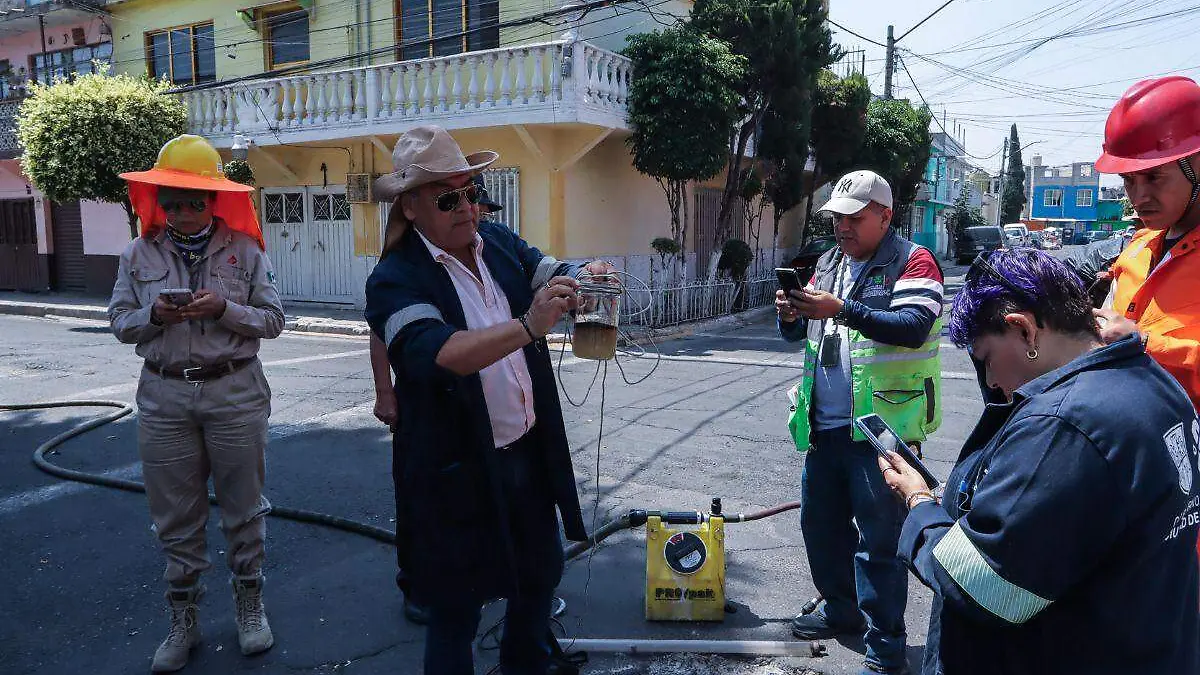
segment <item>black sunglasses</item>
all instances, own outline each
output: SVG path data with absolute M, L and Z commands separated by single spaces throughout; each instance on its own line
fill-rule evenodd
M 208 200 L 196 199 L 194 200 L 166 201 L 160 204 L 165 212 L 172 213 L 182 210 L 185 205 L 190 208 L 193 212 L 200 213 L 205 211 L 208 207 Z
M 482 195 L 475 184 L 470 184 L 463 187 L 445 192 L 437 196 L 435 201 L 438 209 L 443 212 L 450 212 L 457 208 L 460 202 L 460 197 L 465 196 L 466 200 L 471 204 L 478 204 Z
M 989 258 L 997 251 L 987 251 L 979 254 L 968 269 L 964 279 L 966 284 L 976 284 L 985 273 L 990 274 L 1001 286 L 1015 295 L 1028 305 L 1029 310 L 1036 315 L 1037 301 L 1025 291 L 1008 280 L 990 263 Z

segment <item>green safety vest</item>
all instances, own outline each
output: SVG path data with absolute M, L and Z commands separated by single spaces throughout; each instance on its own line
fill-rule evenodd
M 853 329 L 848 329 L 852 398 L 852 418 L 873 413 L 880 415 L 906 442 L 922 442 L 941 425 L 941 367 L 939 355 L 939 340 L 944 320 L 939 316 L 924 344 L 914 349 L 876 342 Z M 791 404 L 789 429 L 799 451 L 806 452 L 811 446 L 811 407 L 814 378 L 818 365 L 818 353 L 821 336 L 820 322 L 810 322 L 807 333 L 801 379 L 788 393 Z M 905 263 L 897 253 L 884 267 L 894 281 Z M 852 439 L 858 441 L 866 440 L 864 435 L 852 424 Z M 864 276 L 876 274 L 880 267 L 873 264 Z M 886 241 L 893 246 L 906 240 L 894 237 Z

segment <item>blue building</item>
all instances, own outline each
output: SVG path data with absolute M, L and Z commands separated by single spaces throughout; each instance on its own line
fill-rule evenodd
M 982 207 L 982 195 L 976 186 L 972 175 L 979 171 L 966 161 L 966 151 L 963 142 L 943 132 L 932 133 L 930 156 L 923 179 L 911 209 L 909 224 L 911 240 L 926 247 L 942 256 L 948 256 L 949 237 L 945 224 L 946 210 L 952 207 L 963 189 L 968 189 L 970 205 L 976 208 Z
M 1040 156 L 1033 156 L 1031 166 L 1026 167 L 1026 193 L 1029 197 L 1026 207 L 1026 215 L 1033 220 L 1046 221 L 1046 226 L 1053 226 L 1077 232 L 1098 229 L 1098 204 L 1100 197 L 1100 179 L 1091 162 L 1082 162 L 1053 167 L 1042 165 Z

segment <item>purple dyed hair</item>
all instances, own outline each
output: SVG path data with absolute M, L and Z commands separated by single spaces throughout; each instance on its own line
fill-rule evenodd
M 1002 333 L 1007 329 L 1004 315 L 1026 311 L 1033 313 L 1039 325 L 1059 332 L 1096 334 L 1096 327 L 1089 298 L 1080 278 L 1069 266 L 1046 253 L 1030 248 L 995 251 L 986 261 L 1011 285 L 1022 292 L 1018 293 L 999 281 L 989 270 L 976 268 L 978 276 L 965 283 L 952 304 L 949 331 L 950 340 L 960 348 L 967 347 L 983 334 Z

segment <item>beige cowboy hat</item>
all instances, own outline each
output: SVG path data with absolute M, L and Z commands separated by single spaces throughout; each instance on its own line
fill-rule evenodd
M 422 185 L 455 175 L 465 173 L 476 174 L 500 158 L 497 152 L 486 150 L 464 155 L 458 144 L 444 128 L 432 125 L 415 127 L 400 137 L 395 146 L 392 157 L 395 171 L 381 176 L 376 180 L 374 188 L 375 198 L 380 201 L 390 201 L 399 195 Z
M 477 174 L 499 158 L 498 152 L 486 150 L 464 155 L 458 144 L 444 128 L 434 125 L 415 127 L 399 138 L 393 151 L 393 165 L 396 171 L 379 177 L 374 183 L 374 195 L 377 202 L 392 201 L 401 194 L 421 186 L 447 177 L 466 173 Z M 382 249 L 385 254 L 398 244 L 409 224 L 400 205 L 396 203 L 391 209 L 385 231 Z

